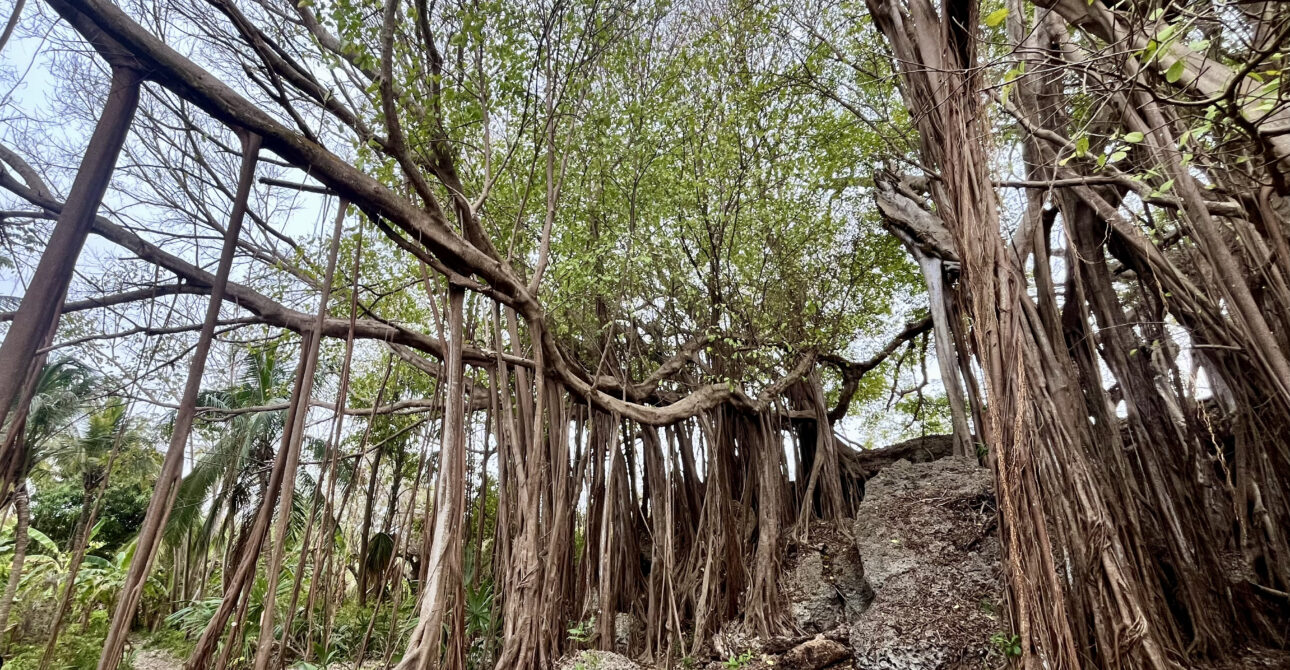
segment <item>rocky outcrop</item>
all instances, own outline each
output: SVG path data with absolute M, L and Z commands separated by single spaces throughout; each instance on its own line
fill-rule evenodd
M 866 483 L 866 495 L 858 510 L 855 531 L 856 543 L 864 564 L 865 576 L 875 595 L 867 609 L 850 623 L 850 640 L 857 670 L 948 670 L 978 668 L 994 652 L 990 637 L 1002 631 L 998 544 L 995 535 L 995 517 L 991 474 L 973 460 L 949 458 L 918 464 L 897 460 Z
M 786 576 L 781 585 L 788 602 L 793 623 L 800 632 L 810 634 L 824 633 L 855 620 L 863 613 L 873 599 L 874 593 L 865 576 L 865 568 L 854 540 L 838 529 L 825 524 L 814 524 L 810 530 L 805 541 L 791 546 L 786 562 Z
M 1004 660 L 990 639 L 1003 631 L 999 554 L 991 473 L 971 459 L 947 458 L 949 439 L 925 438 L 904 443 L 892 452 L 867 455 L 865 495 L 854 520 L 842 526 L 817 522 L 790 543 L 783 561 L 782 593 L 788 605 L 792 634 L 768 639 L 758 638 L 736 620 L 727 623 L 709 642 L 708 651 L 685 666 L 717 670 L 736 667 L 746 670 L 972 670 L 1001 665 Z M 580 652 L 570 655 L 559 667 L 569 670 L 580 668 L 636 669 L 625 657 L 605 652 Z M 620 645 L 631 637 L 630 622 L 618 620 L 615 627 Z M 899 454 L 919 460 L 911 463 Z
M 943 457 L 949 440 L 921 440 L 904 443 L 896 451 L 920 460 L 914 463 L 889 453 L 866 457 L 868 465 L 883 466 L 868 476 L 864 498 L 849 528 L 818 523 L 788 548 L 781 585 L 797 635 L 760 640 L 732 621 L 711 641 L 715 660 L 703 666 L 715 670 L 726 667 L 880 670 L 973 670 L 999 664 L 1004 660 L 990 638 L 1003 632 L 998 549 L 991 473 L 972 460 Z
M 858 451 L 845 451 L 840 454 L 841 465 L 848 472 L 862 480 L 868 480 L 893 463 L 903 460 L 916 464 L 926 463 L 949 457 L 952 453 L 953 439 L 951 435 L 928 435 L 914 438 L 882 448 Z

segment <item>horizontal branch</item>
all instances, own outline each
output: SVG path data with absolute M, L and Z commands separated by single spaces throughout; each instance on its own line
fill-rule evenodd
M 359 416 L 399 414 L 413 414 L 425 411 L 441 410 L 444 404 L 439 400 L 421 398 L 403 400 L 374 407 L 351 407 L 347 405 L 344 410 L 345 416 Z M 211 421 L 218 421 L 240 415 L 260 413 L 286 411 L 291 404 L 287 401 L 243 407 L 198 406 L 194 409 L 198 416 Z M 309 406 L 336 412 L 336 403 L 313 399 L 309 401 Z M 145 398 L 138 398 L 150 404 L 164 409 L 177 410 L 179 405 Z M 488 402 L 486 397 L 481 405 L 478 400 L 472 400 L 469 411 L 482 411 L 488 408 Z
M 830 423 L 835 423 L 848 413 L 851 402 L 858 387 L 859 380 L 870 371 L 877 367 L 907 342 L 929 331 L 933 325 L 930 315 L 910 323 L 878 352 L 865 361 L 853 362 L 836 355 L 820 356 L 821 362 L 835 367 L 843 376 L 843 386 L 840 393 L 838 403 L 828 416 Z
M 324 186 L 313 185 L 303 183 L 289 182 L 284 180 L 266 177 L 261 177 L 258 181 L 262 184 L 275 187 L 285 188 L 298 191 L 326 195 L 336 195 L 336 192 Z
M 157 336 L 197 331 L 203 327 L 200 323 L 161 327 L 141 326 L 111 333 L 99 333 L 80 337 L 70 340 L 56 343 L 37 352 L 44 353 L 55 350 L 74 346 L 96 340 L 117 339 L 136 335 Z M 225 333 L 233 327 L 262 323 L 257 317 L 244 317 L 235 319 L 220 320 L 216 322 L 217 327 L 225 328 Z
M 88 298 L 64 303 L 61 312 L 64 314 L 148 300 L 170 295 L 187 294 L 209 294 L 209 289 L 182 283 L 174 284 L 161 284 L 151 287 L 98 297 Z M 0 312 L 0 322 L 7 322 L 12 320 L 17 312 Z
M 98 215 L 92 225 L 93 233 L 130 251 L 140 259 L 172 272 L 182 280 L 183 292 L 209 294 L 215 276 L 205 270 L 148 242 L 133 232 Z M 312 330 L 316 316 L 288 308 L 247 286 L 229 281 L 226 291 L 226 299 L 260 318 L 264 323 L 300 333 Z M 370 319 L 357 319 L 355 325 L 355 337 L 401 344 L 443 359 L 444 347 L 436 338 L 404 328 Z M 6 170 L 0 169 L 0 186 L 31 203 L 56 213 L 62 211 L 63 203 L 37 190 L 21 184 Z M 322 336 L 343 339 L 349 335 L 349 319 L 330 318 L 323 321 Z M 496 359 L 495 354 L 472 347 L 466 347 L 463 360 L 472 365 L 491 365 Z M 140 290 L 98 299 L 118 304 L 134 299 L 146 299 Z M 519 357 L 505 356 L 509 364 L 533 367 L 532 362 Z M 80 309 L 94 308 L 93 300 L 79 301 L 74 306 Z

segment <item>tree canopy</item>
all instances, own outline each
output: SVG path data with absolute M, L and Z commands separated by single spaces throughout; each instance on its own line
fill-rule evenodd
M 666 666 L 694 657 L 727 624 L 769 637 L 792 628 L 779 579 L 785 556 L 823 527 L 844 528 L 864 494 L 866 448 L 922 434 L 952 433 L 952 453 L 993 471 L 1007 596 L 1006 660 L 1028 668 L 1178 668 L 1217 656 L 1235 635 L 1282 647 L 1290 576 L 1290 205 L 1290 116 L 1282 74 L 1290 40 L 1290 9 L 1280 3 L 1195 0 L 865 0 L 280 1 L 18 0 L 2 37 L 0 260 L 10 302 L 0 354 L 0 493 L 15 512 L 13 562 L 0 615 L 1 643 L 32 535 L 59 605 L 39 665 L 48 668 L 73 605 L 104 640 L 97 670 L 114 670 L 139 625 L 176 631 L 191 669 L 380 659 L 399 668 L 546 667 L 577 646 L 613 647 L 620 611 L 644 622 L 631 651 Z

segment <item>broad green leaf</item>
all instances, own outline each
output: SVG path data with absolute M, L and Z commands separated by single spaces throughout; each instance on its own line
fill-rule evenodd
M 51 556 L 58 556 L 60 552 L 55 542 L 42 532 L 34 528 L 29 528 L 28 532 L 31 539 L 35 540 L 42 550 Z
M 1086 155 L 1089 150 L 1090 142 L 1087 135 L 1082 135 L 1076 139 L 1075 144 L 1076 154 L 1080 156 Z

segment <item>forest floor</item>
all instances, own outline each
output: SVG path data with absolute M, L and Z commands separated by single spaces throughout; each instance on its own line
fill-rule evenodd
M 148 647 L 146 639 L 140 638 L 130 640 L 136 650 L 133 660 L 133 670 L 179 670 L 183 665 L 183 660 L 175 656 L 168 650 L 156 647 Z
M 1209 665 L 1203 666 L 1204 670 L 1266 670 L 1290 668 L 1290 650 L 1268 649 L 1250 649 L 1235 649 L 1232 654 L 1226 658 L 1216 661 Z

